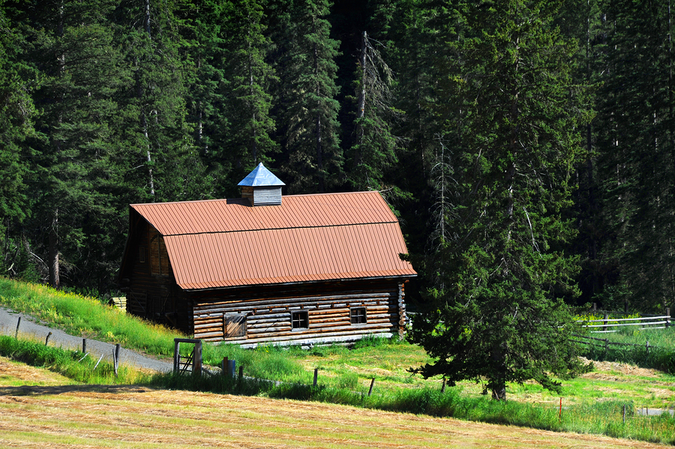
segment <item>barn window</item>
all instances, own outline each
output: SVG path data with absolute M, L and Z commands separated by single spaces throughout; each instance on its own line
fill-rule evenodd
M 229 314 L 223 316 L 223 331 L 224 337 L 246 337 L 246 318 L 247 314 L 243 313 L 244 314 Z
M 292 312 L 292 329 L 305 329 L 309 327 L 308 315 L 308 311 L 300 311 L 296 312 Z
M 350 313 L 351 320 L 351 324 L 364 324 L 367 322 L 366 317 L 366 308 L 364 307 L 360 307 L 356 308 L 351 308 Z

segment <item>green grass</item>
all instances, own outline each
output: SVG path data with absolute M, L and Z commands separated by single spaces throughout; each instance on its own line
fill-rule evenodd
M 96 299 L 72 293 L 62 292 L 46 286 L 15 281 L 0 277 L 0 303 L 16 311 L 28 314 L 41 321 L 59 328 L 71 334 L 113 343 L 119 343 L 126 348 L 142 351 L 149 354 L 169 356 L 173 354 L 173 338 L 178 337 L 186 337 L 178 332 L 140 319 L 111 306 L 104 305 Z
M 60 374 L 77 382 L 89 384 L 127 384 L 149 382 L 150 376 L 141 372 L 125 366 L 118 366 L 118 377 L 114 373 L 114 368 L 111 363 L 102 361 L 97 365 L 97 361 L 77 351 L 66 350 L 47 346 L 42 343 L 23 340 L 8 336 L 0 336 L 0 355 L 33 366 L 47 369 Z
M 667 329 L 649 330 L 639 330 L 632 328 L 621 328 L 620 332 L 603 334 L 588 334 L 592 337 L 606 339 L 610 342 L 621 343 L 626 345 L 609 345 L 606 347 L 601 341 L 593 341 L 594 344 L 584 345 L 583 355 L 590 359 L 600 361 L 615 361 L 634 364 L 644 368 L 652 368 L 675 375 L 675 326 Z M 649 347 L 646 346 L 649 341 Z
M 427 363 L 430 359 L 420 347 L 393 339 L 367 338 L 350 348 L 336 345 L 303 350 L 297 347 L 261 346 L 253 350 L 243 350 L 239 346 L 224 344 L 207 344 L 203 346 L 204 363 L 218 366 L 224 357 L 235 360 L 247 377 L 282 381 L 281 385 L 261 380 L 236 380 L 221 376 L 195 378 L 191 376 L 157 375 L 150 380 L 135 378 L 136 374 L 124 374 L 124 366 L 119 378 L 114 378 L 110 364 L 102 363 L 95 371 L 89 358 L 79 361 L 82 355 L 75 351 L 52 350 L 39 343 L 23 343 L 6 336 L 0 342 L 0 354 L 57 372 L 83 383 L 120 383 L 139 381 L 170 388 L 287 398 L 353 405 L 363 407 L 452 417 L 493 423 L 519 425 L 544 429 L 594 433 L 675 444 L 674 421 L 668 417 L 637 417 L 634 412 L 636 407 L 675 407 L 675 377 L 662 374 L 657 378 L 628 375 L 611 373 L 593 378 L 579 378 L 564 382 L 564 407 L 562 417 L 558 415 L 559 396 L 533 383 L 508 385 L 508 402 L 495 402 L 481 395 L 481 383 L 464 382 L 440 394 L 441 379 L 424 379 L 409 372 L 409 368 Z M 186 337 L 174 331 L 125 314 L 92 298 L 58 291 L 42 286 L 0 279 L 0 304 L 28 314 L 74 334 L 121 344 L 125 347 L 156 355 L 172 355 L 174 337 Z M 642 345 L 648 338 L 652 346 L 663 346 L 663 353 L 653 349 L 641 356 L 639 347 L 632 351 L 609 351 L 603 355 L 588 353 L 597 359 L 628 361 L 644 366 L 667 367 L 674 351 L 673 330 L 663 331 L 619 333 L 607 337 Z M 625 404 L 629 407 L 628 419 L 624 425 L 619 412 Z M 312 386 L 314 368 L 319 368 L 319 387 Z M 375 379 L 374 395 L 368 397 L 371 379 Z
M 278 385 L 257 380 L 227 378 L 223 376 L 205 377 L 184 376 L 166 374 L 154 376 L 152 383 L 155 387 L 234 394 L 262 395 L 274 398 L 333 403 L 383 410 L 447 417 L 498 424 L 522 426 L 548 430 L 598 434 L 669 444 L 675 444 L 675 419 L 666 414 L 659 417 L 637 417 L 633 401 L 594 401 L 565 407 L 561 412 L 558 406 L 544 406 L 514 401 L 493 401 L 485 397 L 476 397 L 463 394 L 461 388 L 450 388 L 443 393 L 439 390 L 426 387 L 382 392 L 368 396 L 366 389 L 335 388 L 322 385 L 314 386 L 288 383 Z M 623 406 L 627 407 L 627 420 L 623 422 Z

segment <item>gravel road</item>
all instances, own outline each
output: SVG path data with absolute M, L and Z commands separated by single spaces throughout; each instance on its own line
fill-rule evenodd
M 15 335 L 18 321 L 21 316 L 18 335 L 19 338 L 28 338 L 44 342 L 49 332 L 53 333 L 49 338 L 49 345 L 71 349 L 82 349 L 83 338 L 78 336 L 72 336 L 60 330 L 39 324 L 30 316 L 0 307 L 0 335 Z M 173 368 L 173 363 L 169 361 L 161 361 L 145 356 L 133 351 L 121 348 L 119 361 L 120 365 L 125 365 L 162 372 L 170 372 Z M 91 357 L 97 359 L 103 355 L 103 359 L 112 362 L 112 356 L 115 345 L 110 343 L 103 342 L 87 338 L 86 348 Z

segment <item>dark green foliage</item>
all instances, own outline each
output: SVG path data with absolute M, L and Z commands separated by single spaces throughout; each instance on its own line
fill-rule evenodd
M 672 307 L 675 288 L 675 253 L 672 248 L 675 178 L 675 142 L 673 134 L 675 127 L 673 65 L 673 22 L 671 6 L 668 1 L 646 2 L 617 1 L 606 5 L 607 18 L 605 67 L 602 86 L 598 92 L 598 173 L 602 183 L 603 219 L 608 229 L 602 256 L 616 271 L 612 286 L 600 293 L 596 299 L 606 308 L 622 307 L 662 313 L 665 306 Z
M 664 305 L 675 309 L 673 226 L 675 164 L 672 11 L 669 1 L 462 2 L 416 0 L 330 1 L 322 0 L 204 0 L 4 1 L 0 5 L 0 220 L 2 273 L 106 293 L 112 290 L 124 245 L 128 203 L 239 196 L 238 182 L 259 160 L 269 164 L 288 185 L 287 193 L 311 193 L 349 189 L 379 189 L 397 211 L 419 279 L 408 285 L 407 298 L 414 308 L 420 291 L 460 282 L 449 275 L 458 266 L 488 274 L 506 250 L 528 267 L 528 274 L 553 288 L 546 295 L 580 303 L 597 302 L 606 308 L 629 308 L 662 313 Z M 565 282 L 544 280 L 550 263 L 559 263 Z M 513 246 L 483 245 L 475 236 L 482 232 L 487 242 L 504 241 L 510 231 Z M 513 214 L 509 210 L 508 178 L 513 176 Z M 541 262 L 531 244 L 532 237 L 548 260 Z M 517 12 L 529 15 L 525 24 L 513 20 Z M 429 257 L 449 251 L 464 258 Z M 573 156 L 564 151 L 572 140 L 577 148 Z M 582 295 L 572 294 L 576 281 Z
M 287 2 L 277 2 L 280 15 L 277 31 L 279 35 L 280 54 L 275 69 L 281 81 L 276 100 L 278 106 L 276 121 L 284 123 L 282 141 L 283 150 L 287 158 L 281 171 L 286 177 L 289 193 L 313 193 L 326 191 L 342 181 L 343 156 L 339 144 L 339 126 L 337 119 L 339 104 L 335 98 L 337 94 L 336 77 L 337 68 L 336 61 L 338 42 L 330 38 L 330 24 L 326 18 L 329 12 L 329 2 L 325 0 L 305 0 L 291 2 L 287 9 L 281 9 Z
M 0 235 L 4 235 L 9 220 L 20 222 L 26 218 L 26 200 L 24 179 L 28 169 L 25 160 L 21 156 L 21 144 L 29 136 L 34 134 L 33 120 L 36 113 L 30 93 L 36 87 L 35 72 L 22 61 L 21 42 L 22 37 L 16 27 L 4 13 L 4 0 L 0 5 L 0 178 L 2 182 L 0 186 Z
M 551 24 L 555 9 L 547 2 L 498 1 L 491 4 L 455 3 L 450 17 L 457 25 L 455 38 L 448 43 L 447 76 L 443 88 L 447 96 L 458 101 L 441 111 L 450 125 L 445 132 L 455 138 L 447 150 L 454 183 L 447 186 L 447 204 L 442 205 L 445 230 L 434 263 L 438 283 L 429 291 L 427 308 L 413 322 L 412 340 L 421 344 L 436 361 L 419 369 L 426 376 L 443 375 L 453 385 L 457 380 L 487 378 L 486 388 L 498 399 L 504 399 L 506 382 L 522 382 L 532 378 L 548 389 L 559 390 L 560 384 L 549 377 L 551 372 L 564 379 L 580 370 L 575 346 L 569 342 L 573 320 L 562 297 L 575 294 L 576 261 L 563 251 L 575 232 L 563 213 L 570 204 L 570 174 L 579 153 L 579 136 L 573 130 L 583 119 L 574 98 L 569 95 L 571 84 L 567 62 L 575 48 Z

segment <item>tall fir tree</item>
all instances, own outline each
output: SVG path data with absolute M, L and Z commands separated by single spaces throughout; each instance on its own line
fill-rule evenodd
M 357 68 L 355 138 L 349 153 L 349 169 L 348 178 L 352 186 L 358 190 L 382 190 L 384 186 L 385 174 L 398 162 L 396 137 L 392 134 L 392 122 L 402 113 L 393 107 L 393 73 L 377 47 L 383 45 L 373 40 L 365 30 L 362 36 Z
M 674 27 L 670 0 L 652 2 L 634 2 L 622 1 L 608 2 L 606 7 L 607 21 L 613 27 L 608 34 L 606 78 L 598 96 L 598 154 L 598 169 L 602 182 L 603 217 L 610 232 L 602 251 L 603 259 L 616 265 L 617 281 L 607 286 L 595 298 L 604 307 L 660 312 L 667 306 L 673 307 L 675 295 L 675 250 L 673 215 L 675 211 L 675 143 L 673 133 L 675 129 L 672 32 Z
M 211 179 L 205 175 L 205 168 L 198 148 L 195 144 L 190 124 L 187 120 L 186 87 L 194 69 L 193 61 L 180 56 L 187 43 L 180 29 L 188 24 L 184 23 L 184 8 L 189 6 L 180 1 L 126 0 L 120 2 L 115 15 L 117 40 L 124 52 L 126 68 L 131 72 L 131 78 L 120 101 L 123 109 L 118 118 L 119 139 L 126 151 L 119 155 L 119 163 L 125 165 L 125 184 L 134 191 L 129 194 L 136 201 L 168 201 L 196 199 L 209 195 Z
M 33 175 L 28 186 L 34 216 L 27 225 L 37 252 L 41 252 L 46 263 L 50 285 L 59 288 L 65 275 L 68 284 L 80 283 L 99 288 L 109 287 L 115 262 L 113 255 L 122 238 L 115 238 L 122 230 L 118 223 L 114 192 L 121 179 L 109 159 L 114 152 L 111 119 L 117 112 L 115 98 L 122 80 L 117 70 L 120 65 L 120 54 L 113 45 L 113 33 L 106 20 L 116 4 L 111 1 L 96 2 L 55 0 L 44 2 L 26 2 L 15 10 L 29 31 L 32 51 L 27 57 L 45 79 L 34 98 L 41 113 L 35 124 L 40 135 L 30 140 Z M 86 282 L 77 281 L 83 271 L 92 275 Z
M 24 238 L 21 231 L 21 225 L 30 215 L 30 206 L 26 192 L 26 180 L 30 169 L 27 156 L 28 151 L 24 145 L 27 138 L 35 134 L 33 123 L 36 116 L 36 112 L 31 94 L 37 86 L 37 73 L 23 61 L 24 37 L 16 25 L 5 13 L 5 1 L 0 1 L 0 178 L 2 182 L 0 186 L 0 271 L 10 276 L 31 277 L 26 275 L 30 265 L 23 242 Z
M 339 105 L 335 98 L 337 94 L 336 77 L 337 67 L 335 63 L 338 42 L 330 38 L 330 24 L 326 18 L 329 12 L 330 3 L 326 0 L 298 0 L 291 3 L 278 0 L 272 5 L 280 14 L 280 19 L 276 25 L 275 32 L 280 49 L 275 67 L 280 83 L 276 96 L 276 120 L 283 123 L 282 149 L 285 162 L 281 172 L 289 178 L 285 180 L 290 192 L 324 192 L 343 181 L 343 155 L 339 143 L 339 125 L 337 119 Z
M 28 206 L 25 191 L 24 176 L 28 168 L 22 155 L 21 145 L 29 135 L 34 134 L 33 122 L 36 113 L 30 93 L 36 86 L 36 73 L 21 60 L 21 50 L 23 37 L 4 12 L 5 1 L 0 1 L 0 177 L 3 181 L 0 187 L 0 239 L 3 238 L 9 220 L 19 222 L 26 218 L 25 208 Z
M 266 59 L 271 44 L 270 39 L 265 33 L 263 2 L 258 0 L 227 3 L 223 11 L 225 20 L 226 60 L 225 70 L 228 75 L 228 82 L 225 86 L 225 114 L 228 118 L 228 137 L 222 149 L 224 157 L 232 167 L 232 172 L 228 174 L 231 192 L 235 191 L 237 183 L 260 162 L 270 163 L 270 157 L 279 147 L 270 137 L 276 126 L 270 115 L 271 102 L 270 85 L 274 78 L 273 69 Z
M 447 135 L 456 136 L 447 149 L 455 183 L 448 186 L 449 206 L 444 218 L 447 230 L 433 264 L 439 281 L 429 292 L 424 312 L 415 317 L 411 338 L 425 348 L 434 361 L 418 369 L 424 376 L 441 375 L 452 384 L 463 379 L 486 380 L 485 388 L 496 399 L 505 399 L 507 382 L 523 382 L 532 378 L 548 389 L 558 390 L 561 386 L 550 374 L 565 378 L 581 370 L 574 344 L 569 341 L 574 322 L 562 297 L 575 294 L 576 261 L 564 252 L 574 233 L 573 223 L 562 215 L 571 204 L 570 178 L 580 153 L 579 128 L 583 123 L 574 97 L 570 96 L 571 84 L 569 62 L 575 47 L 552 25 L 557 3 L 544 0 L 498 0 L 480 3 L 456 1 L 447 6 L 455 39 L 447 39 L 448 70 L 440 86 L 446 96 Z

